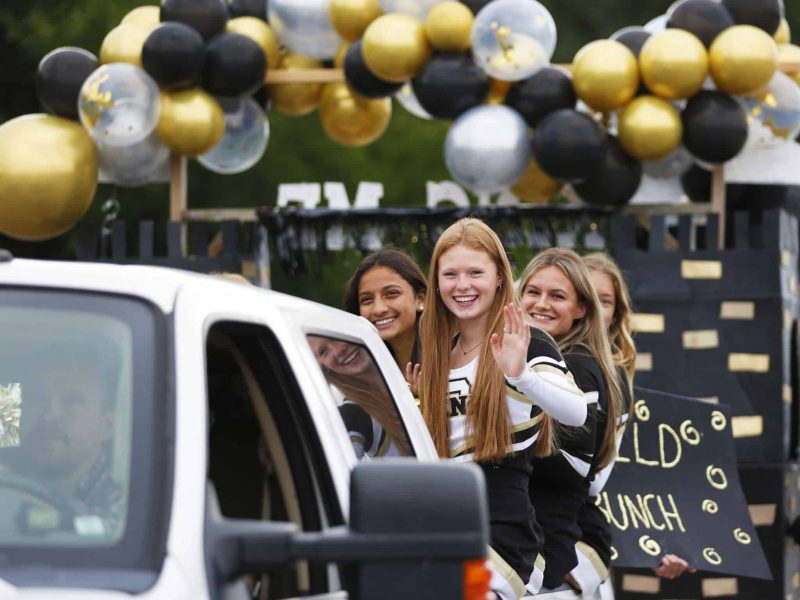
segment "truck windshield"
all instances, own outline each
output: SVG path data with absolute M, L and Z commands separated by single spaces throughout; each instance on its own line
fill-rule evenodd
M 146 304 L 128 298 L 90 294 L 4 290 L 0 295 L 0 566 L 0 576 L 24 587 L 26 566 L 101 567 L 147 569 L 156 567 L 148 553 L 157 547 L 158 527 L 151 527 L 164 497 L 154 484 L 160 436 L 153 431 L 159 375 L 156 312 Z M 77 576 L 73 586 L 88 585 Z M 37 585 L 48 585 L 37 572 Z M 58 585 L 71 581 L 62 575 Z M 102 584 L 95 573 L 91 580 Z

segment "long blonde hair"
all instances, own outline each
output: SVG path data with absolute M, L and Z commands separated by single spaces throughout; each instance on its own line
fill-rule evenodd
M 607 422 L 598 454 L 598 468 L 602 468 L 611 462 L 616 454 L 615 435 L 617 417 L 624 412 L 624 398 L 617 375 L 598 297 L 591 281 L 589 270 L 579 255 L 567 248 L 551 248 L 541 252 L 530 261 L 521 275 L 519 289 L 521 294 L 531 278 L 542 269 L 552 266 L 559 268 L 572 284 L 585 313 L 581 318 L 575 320 L 569 332 L 556 340 L 561 352 L 583 345 L 593 356 L 599 365 L 606 384 L 608 397 Z
M 422 352 L 421 397 L 422 413 L 440 457 L 449 457 L 448 384 L 452 341 L 459 330 L 458 320 L 445 305 L 438 291 L 438 276 L 440 260 L 444 253 L 459 245 L 487 254 L 495 264 L 500 282 L 491 309 L 488 328 L 480 347 L 477 371 L 466 414 L 466 430 L 474 447 L 474 460 L 483 461 L 499 460 L 507 454 L 511 446 L 511 429 L 506 401 L 506 387 L 504 375 L 496 363 L 491 350 L 490 341 L 492 332 L 500 334 L 504 326 L 503 307 L 515 300 L 511 268 L 504 249 L 497 235 L 483 222 L 474 218 L 463 218 L 446 229 L 438 239 L 432 255 L 428 279 L 428 290 L 420 330 Z
M 595 252 L 584 257 L 584 261 L 590 271 L 597 271 L 605 274 L 611 279 L 615 293 L 615 307 L 612 321 L 608 328 L 608 336 L 615 364 L 623 369 L 628 381 L 628 386 L 631 388 L 635 370 L 636 350 L 631 333 L 631 316 L 632 312 L 629 292 L 622 273 L 616 262 L 608 254 L 601 252 Z

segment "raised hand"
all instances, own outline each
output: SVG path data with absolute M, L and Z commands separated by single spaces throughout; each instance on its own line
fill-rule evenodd
M 504 309 L 504 328 L 502 334 L 493 333 L 490 340 L 491 347 L 494 358 L 506 377 L 516 377 L 522 374 L 526 364 L 527 352 L 531 337 L 530 328 L 525 320 L 523 311 L 510 302 Z
M 413 396 L 419 399 L 419 391 L 421 383 L 421 363 L 413 364 L 408 361 L 406 368 L 405 377 Z
M 660 577 L 667 579 L 675 579 L 687 571 L 693 574 L 697 570 L 689 567 L 687 561 L 675 555 L 669 554 L 665 554 L 662 558 L 659 566 L 653 568 L 654 573 Z

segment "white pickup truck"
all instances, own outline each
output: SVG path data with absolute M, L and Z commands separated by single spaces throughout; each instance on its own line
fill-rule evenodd
M 489 529 L 483 479 L 477 468 L 438 462 L 425 426 L 401 375 L 373 327 L 363 319 L 315 303 L 214 277 L 161 268 L 21 260 L 0 250 L 0 599 L 33 599 L 326 599 L 409 598 L 483 599 L 489 586 L 485 561 Z

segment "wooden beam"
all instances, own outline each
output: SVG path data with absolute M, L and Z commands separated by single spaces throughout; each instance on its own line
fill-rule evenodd
M 718 234 L 717 247 L 721 250 L 725 248 L 726 203 L 726 189 L 723 164 L 715 164 L 712 169 L 712 183 L 711 202 L 712 212 L 716 213 L 719 217 L 719 230 Z
M 170 159 L 170 221 L 182 221 L 187 207 L 187 162 L 185 157 L 175 154 L 171 154 Z
M 318 69 L 280 69 L 268 70 L 264 79 L 264 83 L 268 85 L 282 84 L 311 83 L 326 83 L 341 82 L 345 81 L 344 72 L 342 68 L 320 68 Z

